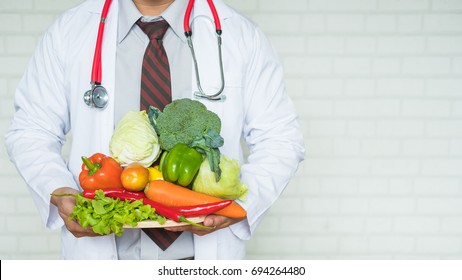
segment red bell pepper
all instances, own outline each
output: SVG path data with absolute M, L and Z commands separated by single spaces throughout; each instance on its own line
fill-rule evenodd
M 112 158 L 101 153 L 96 153 L 89 158 L 85 157 L 82 157 L 83 164 L 82 165 L 82 170 L 79 176 L 79 182 L 83 190 L 90 190 L 112 188 L 123 188 L 121 180 L 121 174 L 123 170 L 122 166 L 116 161 Z

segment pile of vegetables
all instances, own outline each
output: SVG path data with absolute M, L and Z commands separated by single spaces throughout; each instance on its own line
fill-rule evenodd
M 88 158 L 83 157 L 82 170 L 79 177 L 83 192 L 72 196 L 76 197 L 76 205 L 69 219 L 76 219 L 84 227 L 91 227 L 96 234 L 108 234 L 112 232 L 118 235 L 122 235 L 125 225 L 136 227 L 138 222 L 148 220 L 155 221 L 162 225 L 168 219 L 177 222 L 181 222 L 204 228 L 208 227 L 192 222 L 187 218 L 214 214 L 229 215 L 220 211 L 231 206 L 230 210 L 237 207 L 240 212 L 241 217 L 245 217 L 245 211 L 231 200 L 225 200 L 207 196 L 162 180 L 159 176 L 157 168 L 147 168 L 137 163 L 132 163 L 124 168 L 111 157 L 97 153 Z M 159 196 L 153 193 L 153 190 L 163 190 L 170 184 L 187 191 L 189 193 L 177 195 L 178 191 L 168 190 L 170 196 Z M 193 200 L 185 204 L 183 195 Z M 149 188 L 152 192 L 148 192 L 148 186 L 154 183 L 155 187 Z M 200 195 L 201 201 L 195 200 L 195 195 Z M 165 199 L 169 199 L 170 203 L 165 203 Z M 154 179 L 152 177 L 150 173 L 154 173 Z
M 183 222 L 200 227 L 205 226 L 191 222 L 188 218 L 213 214 L 236 218 L 244 218 L 247 212 L 233 200 L 246 200 L 247 186 L 240 181 L 240 167 L 236 161 L 219 152 L 225 141 L 221 136 L 221 120 L 216 114 L 210 111 L 200 102 L 189 99 L 180 99 L 174 101 L 165 107 L 163 112 L 151 106 L 148 111 L 130 111 L 118 123 L 109 144 L 110 155 L 97 153 L 89 157 L 82 157 L 82 170 L 79 177 L 80 185 L 84 191 L 76 196 L 76 205 L 70 218 L 76 220 L 84 227 L 90 226 L 95 233 L 106 234 L 112 232 L 118 235 L 122 234 L 124 225 L 136 226 L 139 221 L 152 220 L 164 225 L 167 218 L 176 222 Z

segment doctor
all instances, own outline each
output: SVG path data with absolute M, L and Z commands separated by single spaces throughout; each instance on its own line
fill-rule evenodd
M 277 56 L 262 32 L 254 23 L 219 0 L 213 1 L 221 21 L 225 85 L 222 95 L 227 98 L 219 102 L 199 98 L 208 108 L 218 114 L 222 121 L 222 134 L 226 144 L 219 150 L 229 157 L 238 159 L 242 167 L 241 180 L 249 186 L 248 200 L 242 204 L 248 214 L 245 220 L 233 220 L 213 215 L 207 217 L 203 224 L 216 227 L 209 231 L 198 231 L 190 227 L 170 228 L 185 231 L 166 251 L 162 251 L 139 229 L 126 230 L 122 238 L 111 235 L 99 236 L 67 219 L 74 205 L 72 197 L 50 197 L 51 193 L 76 193 L 80 191 L 77 178 L 80 171 L 81 156 L 101 152 L 109 155 L 108 144 L 117 121 L 129 110 L 139 110 L 140 77 L 143 55 L 149 40 L 135 22 L 139 19 L 145 21 L 166 20 L 170 26 L 163 39 L 170 66 L 173 99 L 184 98 L 195 98 L 193 93 L 198 89 L 192 58 L 184 33 L 183 20 L 187 4 L 187 0 L 114 0 L 107 15 L 102 46 L 102 82 L 108 93 L 108 103 L 104 109 L 90 108 L 83 100 L 83 93 L 88 90 L 98 29 L 104 0 L 88 0 L 60 16 L 44 35 L 17 89 L 15 97 L 15 115 L 5 139 L 10 158 L 27 184 L 44 224 L 51 229 L 62 229 L 62 259 L 211 259 L 245 259 L 245 241 L 250 239 L 267 211 L 280 195 L 293 176 L 304 157 L 304 143 L 293 104 L 286 92 L 283 82 L 283 73 Z M 217 92 L 221 86 L 220 71 L 214 21 L 207 1 L 197 0 L 191 15 L 190 22 L 203 92 Z M 65 160 L 61 154 L 61 148 L 72 131 L 72 139 L 69 160 Z M 242 142 L 248 149 L 249 157 L 244 161 Z

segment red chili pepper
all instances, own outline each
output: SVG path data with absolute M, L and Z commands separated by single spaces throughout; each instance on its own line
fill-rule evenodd
M 147 198 L 141 198 L 131 193 L 123 192 L 119 193 L 115 192 L 110 192 L 105 196 L 113 198 L 118 198 L 121 200 L 127 200 L 132 202 L 138 200 L 142 199 L 143 204 L 148 205 L 155 209 L 158 214 L 163 216 L 176 222 L 184 222 L 189 224 L 195 226 L 208 229 L 211 229 L 211 227 L 204 226 L 193 222 L 189 220 L 179 211 L 175 209 L 171 208 L 159 203 L 153 201 Z
M 100 190 L 105 194 L 105 196 L 111 197 L 111 195 L 115 195 L 124 193 L 129 194 L 134 197 L 138 197 L 138 199 L 141 199 L 146 197 L 145 193 L 142 191 L 137 192 L 133 191 L 129 191 L 125 189 L 121 188 L 108 188 Z M 94 199 L 95 197 L 95 191 L 97 190 L 84 190 L 81 195 L 85 197 L 85 198 Z
M 117 199 L 117 198 L 123 201 L 128 201 L 133 202 L 145 198 L 138 195 L 134 195 L 133 193 L 125 192 L 110 192 L 104 195 L 107 197 L 111 197 L 109 198 Z
M 129 194 L 135 197 L 139 197 L 140 199 L 142 198 L 146 198 L 146 196 L 144 192 L 142 191 L 131 191 L 125 190 L 125 193 Z
M 163 216 L 176 222 L 184 222 L 197 227 L 208 229 L 212 229 L 212 227 L 210 227 L 195 223 L 189 220 L 177 210 L 173 209 L 159 203 L 153 201 L 147 198 L 143 198 L 143 204 L 148 205 L 155 209 L 158 214 Z
M 233 202 L 232 200 L 225 200 L 216 202 L 197 205 L 193 206 L 188 206 L 176 207 L 172 208 L 180 213 L 186 217 L 194 217 L 212 214 L 224 208 L 225 208 Z
M 89 190 L 111 188 L 123 188 L 120 176 L 123 170 L 119 163 L 112 158 L 100 153 L 96 153 L 89 158 L 85 157 L 82 157 L 83 164 L 82 165 L 82 170 L 79 176 L 79 180 L 81 187 L 85 190 Z

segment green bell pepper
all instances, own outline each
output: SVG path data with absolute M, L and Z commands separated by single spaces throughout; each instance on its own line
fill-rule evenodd
M 162 155 L 160 163 L 160 167 L 164 180 L 186 187 L 190 185 L 198 172 L 202 163 L 204 159 L 202 154 L 185 144 L 179 143 L 174 146 L 169 152 L 165 150 Z

